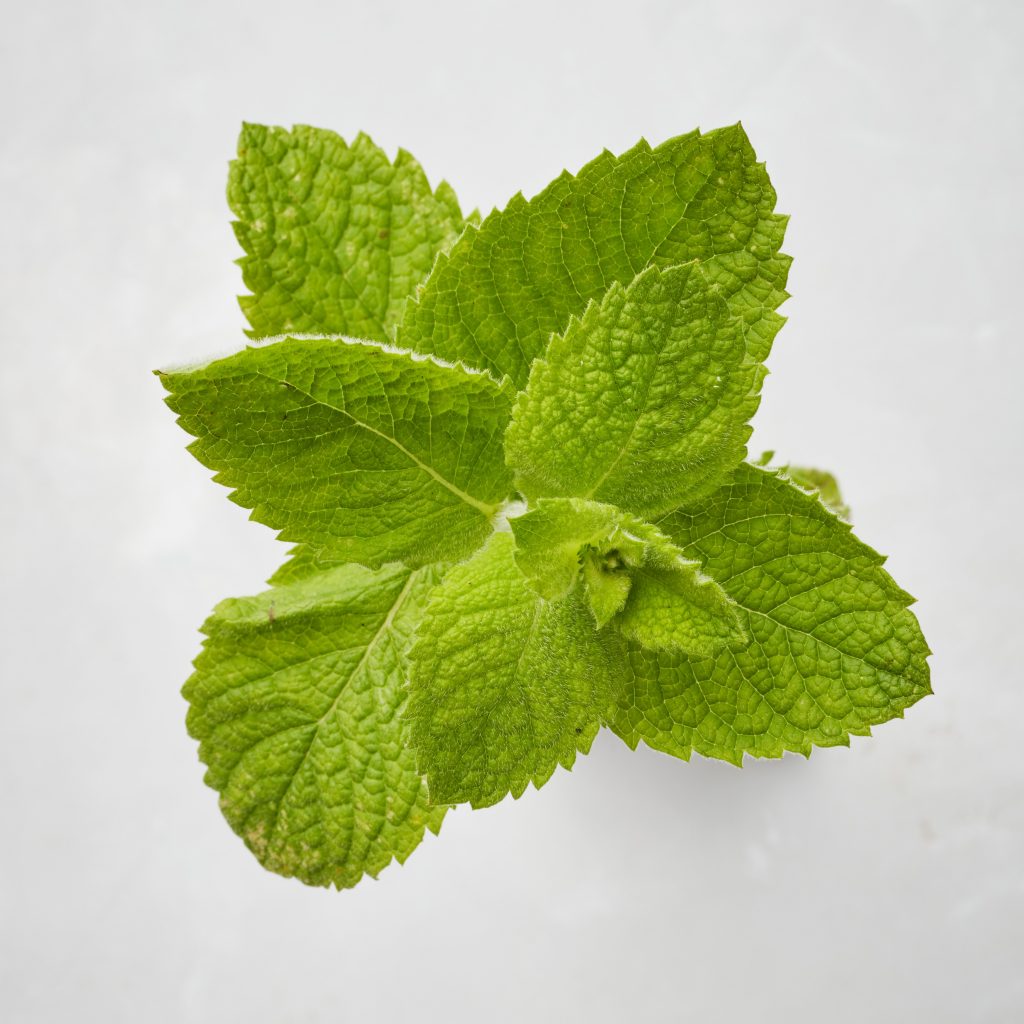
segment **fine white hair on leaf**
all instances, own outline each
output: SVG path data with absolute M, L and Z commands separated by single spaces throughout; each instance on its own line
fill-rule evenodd
M 470 366 L 460 361 L 452 362 L 429 353 L 424 353 L 400 347 L 393 344 L 341 335 L 303 332 L 295 332 L 250 339 L 246 338 L 244 343 L 235 348 L 221 352 L 198 361 L 168 366 L 158 372 L 163 373 L 184 373 L 201 371 L 213 363 L 239 354 L 250 349 L 260 349 L 290 341 L 326 341 L 376 349 L 387 354 L 404 357 L 416 362 L 429 362 L 442 368 L 456 370 L 470 375 L 487 377 L 499 385 L 503 384 L 490 371 Z

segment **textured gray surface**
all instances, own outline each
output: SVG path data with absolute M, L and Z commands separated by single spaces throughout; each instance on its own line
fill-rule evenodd
M 6 1021 L 517 1021 L 646 1019 L 1012 1022 L 1024 1004 L 1024 770 L 1019 751 L 1024 702 L 1019 656 L 1021 353 L 1016 309 L 1020 270 L 1024 21 L 1018 3 L 760 3 L 280 4 L 43 3 L 9 8 L 1 40 L 0 304 L 3 556 L 0 749 L 5 811 L 0 857 L 0 1015 Z M 179 688 L 198 644 L 197 625 L 219 597 L 256 591 L 283 553 L 190 459 L 149 368 L 236 347 L 243 322 L 231 296 L 241 288 L 222 189 L 240 119 L 367 130 L 390 151 L 407 146 L 435 179 L 448 177 L 467 208 L 530 192 L 607 147 L 743 120 L 790 213 L 791 299 L 756 424 L 755 444 L 839 473 L 863 538 L 892 556 L 888 568 L 912 592 L 933 649 L 935 696 L 853 747 L 744 768 L 630 752 L 611 735 L 543 791 L 480 813 L 456 812 L 408 863 L 347 894 L 321 892 L 264 873 L 222 821 L 184 728 Z

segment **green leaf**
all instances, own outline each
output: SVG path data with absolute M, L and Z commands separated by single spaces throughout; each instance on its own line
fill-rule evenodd
M 844 502 L 836 476 L 827 471 L 814 468 L 785 465 L 779 471 L 803 488 L 816 492 L 822 502 L 839 516 L 849 522 L 851 516 L 850 507 Z M 775 450 L 766 450 L 754 463 L 759 466 L 768 466 L 774 458 Z
M 833 474 L 827 471 L 813 468 L 788 465 L 783 472 L 794 482 L 807 489 L 816 492 L 823 503 L 843 519 L 850 520 L 850 508 L 843 500 L 837 479 Z
M 228 193 L 236 235 L 246 254 L 240 261 L 245 283 L 252 293 L 239 299 L 254 336 L 300 333 L 342 334 L 380 341 L 390 341 L 409 297 L 430 271 L 437 254 L 454 240 L 465 225 L 454 193 L 444 181 L 433 192 L 420 165 L 403 149 L 392 163 L 367 136 L 360 133 L 350 145 L 333 132 L 297 125 L 292 131 L 246 123 L 238 142 L 238 157 L 230 166 Z
M 571 316 L 579 316 L 614 283 L 627 284 L 648 265 L 666 267 L 698 260 L 734 315 L 743 316 L 751 336 L 747 343 L 754 359 L 764 361 L 782 319 L 773 312 L 784 299 L 789 259 L 779 253 L 787 218 L 773 213 L 776 195 L 742 128 L 738 124 L 702 135 L 697 132 L 674 138 L 652 150 L 644 140 L 619 158 L 606 151 L 573 176 L 565 172 L 530 202 L 517 193 L 504 210 L 492 212 L 478 228 L 468 228 L 447 254 L 441 254 L 422 292 L 408 307 L 397 334 L 401 345 L 511 376 L 518 387 L 525 386 L 533 359 L 543 354 L 551 334 L 564 332 Z
M 930 691 L 927 647 L 906 595 L 883 569 L 883 558 L 852 535 L 835 477 L 818 469 L 745 465 L 746 446 L 785 292 L 790 259 L 780 252 L 787 218 L 774 213 L 775 193 L 740 125 L 601 155 L 574 175 L 564 172 L 531 201 L 517 194 L 502 211 L 465 217 L 445 182 L 433 189 L 408 152 L 391 161 L 363 134 L 349 144 L 330 131 L 245 125 L 228 186 L 248 294 L 239 300 L 260 345 L 205 365 L 160 374 L 195 455 L 256 519 L 295 545 L 264 595 L 222 602 L 203 627 L 207 637 L 187 685 L 188 723 L 228 821 L 267 868 L 312 884 L 346 887 L 408 855 L 454 802 L 485 806 L 542 784 L 589 749 L 600 726 L 684 759 L 698 753 L 733 761 L 841 744 L 896 716 Z
M 613 536 L 620 532 L 627 517 L 631 524 L 639 522 L 609 505 L 577 499 L 542 499 L 530 510 L 508 521 L 516 543 L 514 557 L 520 570 L 537 593 L 549 600 L 557 600 L 569 594 L 579 578 L 588 552 L 594 550 L 601 559 L 614 547 Z
M 425 828 L 438 832 L 446 808 L 428 806 L 425 786 L 416 772 L 398 712 L 405 698 L 406 648 L 429 594 L 441 573 L 433 566 L 411 571 L 393 566 L 377 571 L 351 565 L 252 597 L 223 601 L 203 626 L 207 639 L 183 693 L 190 703 L 188 730 L 200 743 L 200 757 L 208 767 L 206 782 L 220 793 L 220 807 L 230 824 L 266 868 L 314 885 L 354 886 L 365 873 L 375 876 L 395 858 L 403 862 L 422 839 Z
M 882 568 L 883 558 L 862 542 L 816 498 L 776 473 L 746 465 L 706 503 L 669 515 L 658 524 L 691 558 L 695 558 L 739 605 L 751 641 L 744 647 L 730 647 L 707 659 L 654 652 L 630 645 L 628 682 L 617 695 L 609 724 L 633 748 L 641 739 L 654 748 L 687 759 L 692 752 L 740 763 L 744 754 L 777 758 L 786 750 L 809 754 L 812 747 L 848 744 L 850 735 L 868 735 L 871 726 L 890 720 L 930 692 L 927 646 L 909 606 L 913 601 Z
M 511 792 L 517 799 L 531 781 L 539 789 L 559 765 L 572 768 L 577 752 L 588 752 L 606 708 L 613 662 L 584 605 L 575 595 L 553 604 L 540 598 L 518 570 L 513 555 L 513 539 L 508 533 L 496 533 L 473 559 L 453 569 L 432 596 L 410 654 L 412 667 L 407 715 L 419 770 L 426 775 L 431 801 L 443 803 L 469 802 L 476 807 L 492 805 Z
M 620 613 L 611 622 L 623 636 L 650 650 L 679 652 L 694 657 L 706 657 L 730 645 L 742 644 L 747 637 L 733 601 L 716 582 L 701 574 L 693 562 L 680 562 L 671 567 L 643 566 L 633 571 L 631 588 Z
M 516 543 L 515 560 L 532 587 L 545 599 L 556 600 L 568 595 L 582 577 L 586 599 L 599 629 L 609 624 L 625 636 L 653 649 L 680 650 L 693 655 L 706 655 L 727 644 L 746 639 L 733 602 L 716 583 L 699 572 L 699 566 L 655 527 L 610 505 L 576 499 L 541 499 L 533 510 L 509 520 Z
M 318 549 L 300 543 L 289 551 L 289 557 L 268 580 L 269 585 L 278 586 L 298 582 L 316 574 L 338 568 L 349 563 L 342 558 L 336 558 Z
M 411 566 L 466 557 L 492 532 L 491 517 L 512 488 L 500 443 L 513 396 L 509 384 L 497 384 L 488 375 L 375 345 L 336 339 L 290 339 L 254 348 L 192 370 L 161 375 L 182 427 L 198 439 L 189 448 L 203 464 L 217 471 L 216 481 L 235 489 L 231 499 L 252 511 L 252 518 L 279 530 L 281 539 L 309 544 L 313 550 L 301 556 L 319 568 L 353 560 L 372 566 L 400 559 Z
M 564 336 L 553 338 L 545 357 L 535 360 L 527 388 L 518 397 L 505 441 L 507 463 L 515 469 L 517 488 L 528 497 L 573 496 L 609 503 L 643 516 L 654 516 L 713 491 L 745 457 L 750 418 L 757 408 L 764 371 L 748 349 L 749 332 L 742 321 L 729 315 L 728 307 L 695 263 L 663 271 L 651 266 L 626 287 L 613 283 L 599 304 L 590 305 L 580 320 L 572 319 Z
M 624 571 L 616 571 L 601 563 L 597 558 L 588 557 L 584 559 L 582 571 L 587 602 L 599 629 L 604 628 L 624 607 L 629 597 L 633 581 L 631 574 Z

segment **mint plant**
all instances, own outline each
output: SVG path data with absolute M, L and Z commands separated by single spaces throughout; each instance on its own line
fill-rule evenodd
M 601 155 L 576 174 L 563 173 L 531 201 L 519 195 L 483 219 L 464 215 L 446 182 L 432 190 L 419 164 L 404 150 L 391 162 L 364 134 L 349 145 L 330 131 L 245 125 L 227 186 L 248 294 L 241 299 L 254 344 L 227 358 L 159 375 L 194 453 L 237 502 L 295 546 L 264 594 L 221 602 L 203 626 L 206 639 L 187 684 L 188 724 L 228 822 L 267 869 L 313 884 L 349 887 L 409 854 L 455 803 L 484 807 L 543 783 L 588 751 L 600 727 L 686 760 L 693 752 L 733 762 L 848 743 L 929 694 L 928 650 L 905 593 L 882 568 L 883 558 L 853 535 L 831 474 L 744 461 L 769 351 L 780 326 L 789 258 L 780 253 L 786 218 L 774 212 L 775 194 L 740 125 Z

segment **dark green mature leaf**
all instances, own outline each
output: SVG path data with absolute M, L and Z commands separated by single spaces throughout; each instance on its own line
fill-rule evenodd
M 239 300 L 256 336 L 303 333 L 340 334 L 384 342 L 391 340 L 409 297 L 430 272 L 437 254 L 454 240 L 465 224 L 453 191 L 444 181 L 432 191 L 421 167 L 409 153 L 400 149 L 394 163 L 365 135 L 359 134 L 350 145 L 333 132 L 300 125 L 291 130 L 246 123 L 239 138 L 237 159 L 231 163 L 228 191 L 236 235 L 246 254 L 240 261 L 245 284 L 253 292 Z
M 189 448 L 203 464 L 217 471 L 217 481 L 235 490 L 231 499 L 253 511 L 252 517 L 280 531 L 280 539 L 308 544 L 302 558 L 322 568 L 348 560 L 374 566 L 397 559 L 413 565 L 465 557 L 481 545 L 492 529 L 491 518 L 511 489 L 510 473 L 504 465 L 501 441 L 513 395 L 508 383 L 498 384 L 487 375 L 374 345 L 334 339 L 291 339 L 250 349 L 196 369 L 162 374 L 170 405 L 184 429 L 198 438 Z
M 190 703 L 188 730 L 200 743 L 200 757 L 208 767 L 206 782 L 220 792 L 220 806 L 229 822 L 267 869 L 317 885 L 353 886 L 366 874 L 375 876 L 395 858 L 402 862 L 420 842 L 426 829 L 438 832 L 446 808 L 428 806 L 425 786 L 416 771 L 399 718 L 407 672 L 405 650 L 429 594 L 441 574 L 432 566 L 415 571 L 391 566 L 376 572 L 351 564 L 253 597 L 223 601 L 203 626 L 207 639 L 183 692 Z
M 418 769 L 426 775 L 431 801 L 489 806 L 510 793 L 519 798 L 531 781 L 539 789 L 560 765 L 571 769 L 578 752 L 588 752 L 606 708 L 614 663 L 584 604 L 575 596 L 551 604 L 538 596 L 515 565 L 512 536 L 498 532 L 471 561 L 455 567 L 433 594 L 410 654 L 412 668 L 407 715 Z
M 749 643 L 701 660 L 630 647 L 628 681 L 618 693 L 609 725 L 633 748 L 641 739 L 654 748 L 688 759 L 692 751 L 740 763 L 744 754 L 776 758 L 787 750 L 808 754 L 813 746 L 848 744 L 850 735 L 867 735 L 871 726 L 896 717 L 930 691 L 926 645 L 906 594 L 882 568 L 883 557 L 862 542 L 817 499 L 774 472 L 744 465 L 727 485 L 700 506 L 671 514 L 658 524 L 736 600 L 750 637 Z
M 606 151 L 574 176 L 564 172 L 532 201 L 516 195 L 504 210 L 492 212 L 478 228 L 469 227 L 447 254 L 441 254 L 421 294 L 407 309 L 397 335 L 402 346 L 509 375 L 520 389 L 526 385 L 532 360 L 543 353 L 552 334 L 564 332 L 571 316 L 581 316 L 588 302 L 599 299 L 615 281 L 625 286 L 648 265 L 667 267 L 698 259 L 734 315 L 742 317 L 751 335 L 747 347 L 756 361 L 763 361 L 782 320 L 774 311 L 784 299 L 789 259 L 779 253 L 787 219 L 773 212 L 776 195 L 742 128 L 738 125 L 702 134 L 695 132 L 669 140 L 653 150 L 644 140 L 619 158 Z
M 747 344 L 752 336 L 741 319 L 731 316 L 726 303 L 695 262 L 664 270 L 651 266 L 625 287 L 616 283 L 578 319 L 572 320 L 563 336 L 554 336 L 544 356 L 534 361 L 527 388 L 518 396 L 505 440 L 507 462 L 515 469 L 517 486 L 528 498 L 573 496 L 612 504 L 645 518 L 657 515 L 714 491 L 745 458 L 750 419 L 757 408 L 764 371 Z

